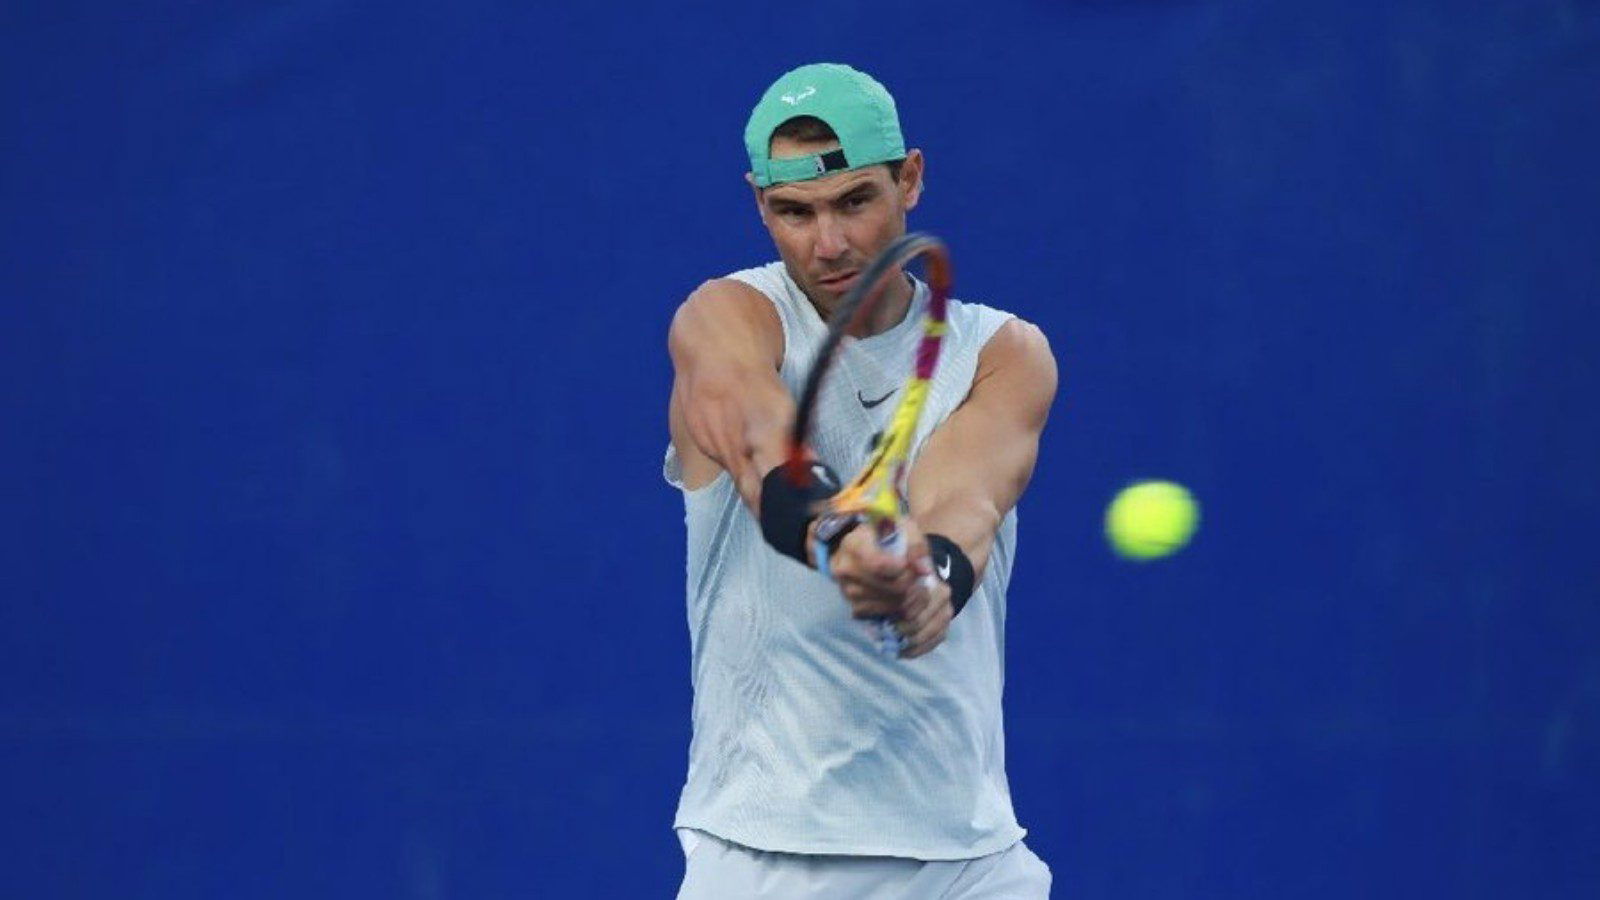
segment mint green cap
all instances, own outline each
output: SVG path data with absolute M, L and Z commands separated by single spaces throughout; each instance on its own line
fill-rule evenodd
M 754 181 L 758 187 L 805 180 L 905 158 L 906 153 L 895 103 L 888 91 L 872 77 L 844 64 L 820 63 L 802 66 L 785 73 L 766 91 L 751 113 L 744 136 Z M 813 116 L 828 124 L 839 137 L 841 149 L 794 158 L 769 159 L 769 149 L 772 133 L 787 120 L 802 116 Z

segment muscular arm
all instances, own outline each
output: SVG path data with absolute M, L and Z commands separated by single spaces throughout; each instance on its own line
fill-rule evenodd
M 754 511 L 758 507 L 761 477 L 784 459 L 786 434 L 794 416 L 794 404 L 777 374 L 784 350 L 782 327 L 771 304 L 754 289 L 737 281 L 718 279 L 702 285 L 678 308 L 667 341 L 676 374 L 668 413 L 672 440 L 682 462 L 685 484 L 692 489 L 711 482 L 719 471 L 728 471 L 745 503 Z
M 963 403 L 934 431 L 911 469 L 908 488 L 910 516 L 903 525 L 908 541 L 907 558 L 897 561 L 882 552 L 864 528 L 851 533 L 842 544 L 833 573 L 856 618 L 892 617 L 911 645 L 902 655 L 913 658 L 928 653 L 944 639 L 954 614 L 948 584 L 924 580 L 931 570 L 925 533 L 941 534 L 958 544 L 980 578 L 987 564 L 1001 519 L 1016 503 L 1031 477 L 1040 437 L 1056 389 L 1057 369 L 1045 338 L 1035 326 L 1014 319 L 1001 327 L 981 351 L 972 387 Z
M 1057 386 L 1057 368 L 1044 334 L 1036 327 L 1015 318 L 1001 327 L 981 351 L 973 385 L 967 398 L 931 436 L 911 470 L 908 490 L 911 515 L 923 533 L 941 533 L 963 548 L 981 578 L 991 552 L 996 531 L 1004 515 L 1014 507 L 1031 476 L 1037 455 L 1038 444 Z

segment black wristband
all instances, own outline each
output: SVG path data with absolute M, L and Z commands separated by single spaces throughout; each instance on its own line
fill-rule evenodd
M 763 478 L 759 509 L 759 519 L 764 539 L 777 551 L 808 566 L 805 543 L 810 522 L 816 515 L 814 508 L 818 502 L 838 492 L 840 485 L 837 475 L 821 461 L 812 461 L 810 484 L 804 488 L 796 486 L 779 465 Z
M 943 535 L 930 533 L 925 536 L 936 575 L 950 587 L 954 614 L 959 614 L 970 598 L 975 588 L 975 572 L 970 560 L 957 544 Z

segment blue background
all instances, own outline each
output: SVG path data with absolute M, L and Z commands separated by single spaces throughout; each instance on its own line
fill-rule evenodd
M 773 256 L 741 179 L 743 117 L 770 78 L 803 61 L 843 59 L 873 72 L 897 94 L 910 143 L 927 151 L 929 192 L 912 222 L 951 242 L 962 295 L 1011 309 L 1045 328 L 1064 378 L 1023 516 L 1007 664 L 1010 768 L 1017 809 L 1063 898 L 1600 897 L 1600 439 L 1595 409 L 1600 230 L 1600 6 L 1580 1 L 1280 3 L 1263 0 L 602 6 L 322 2 L 6 4 L 0 15 L 0 499 L 0 788 L 6 894 L 33 898 L 671 896 L 682 865 L 669 825 L 686 758 L 689 698 L 680 499 L 659 479 L 670 371 L 663 342 L 674 306 L 702 280 Z M 1186 482 L 1205 505 L 1193 547 L 1156 566 L 1121 564 L 1104 549 L 1099 516 L 1115 488 L 1144 475 Z

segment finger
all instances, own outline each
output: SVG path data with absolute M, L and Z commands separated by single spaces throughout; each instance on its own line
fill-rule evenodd
M 870 594 L 883 599 L 902 603 L 913 592 L 916 583 L 914 579 L 897 579 L 889 581 L 869 576 L 858 576 L 853 580 Z
M 894 618 L 901 620 L 924 620 L 931 608 L 937 604 L 937 598 L 932 592 L 932 586 L 939 584 L 930 578 L 908 577 L 888 586 L 868 580 L 855 582 L 861 589 L 860 596 L 887 604 L 894 612 Z
M 908 643 L 907 649 L 902 652 L 901 657 L 908 660 L 918 658 L 927 654 L 938 647 L 944 641 L 944 634 L 940 633 L 923 641 L 915 641 Z
M 743 497 L 750 498 L 759 497 L 764 473 L 757 472 L 752 461 L 745 453 L 743 444 L 729 436 L 719 441 L 716 451 L 718 460 L 728 472 Z
M 876 570 L 881 553 L 869 540 L 864 543 L 855 539 L 863 529 L 859 527 L 849 533 L 833 556 L 839 570 L 859 579 L 868 579 L 877 578 Z
M 872 573 L 877 577 L 885 581 L 892 581 L 900 578 L 903 574 L 912 571 L 912 566 L 907 558 L 893 556 L 881 550 L 876 550 L 870 564 Z
M 856 561 L 862 573 L 884 580 L 893 580 L 906 566 L 905 559 L 890 554 L 877 544 L 872 527 L 860 527 L 849 533 L 841 547 L 841 551 L 849 553 Z
M 920 582 L 903 609 L 903 617 L 899 627 L 908 640 L 916 641 L 925 638 L 929 628 L 934 627 L 937 618 L 943 615 L 953 619 L 953 612 L 949 606 L 947 589 L 935 581 L 930 579 Z
M 880 617 L 899 618 L 901 614 L 901 602 L 899 597 L 886 597 L 851 579 L 840 586 L 841 592 L 851 607 L 853 616 L 859 618 L 873 618 Z
M 745 444 L 742 431 L 729 416 L 712 413 L 703 424 L 710 448 L 730 471 L 739 468 L 745 457 Z
M 905 555 L 907 559 L 919 562 L 927 561 L 931 552 L 924 536 L 918 533 L 908 542 Z M 929 570 L 931 572 L 931 562 Z
M 942 603 L 946 603 L 948 599 L 947 593 L 940 593 L 942 585 L 930 576 L 923 576 L 916 579 L 908 589 L 904 606 L 905 616 L 910 622 L 912 628 L 919 628 L 929 620 Z
M 909 627 L 914 627 L 926 620 L 931 613 L 932 599 L 926 590 L 914 583 L 904 595 L 904 599 L 901 604 L 902 617 L 907 623 Z
M 830 570 L 839 584 L 854 583 L 873 594 L 887 598 L 897 598 L 905 596 L 915 582 L 915 576 L 907 577 L 903 574 L 891 579 L 882 578 L 861 563 L 860 557 L 842 554 L 830 561 Z
M 851 601 L 851 612 L 852 618 L 861 619 L 896 619 L 899 614 L 899 610 L 894 604 L 876 600 Z
M 829 556 L 829 576 L 837 583 L 842 584 L 848 579 L 855 579 L 855 566 L 853 558 L 848 554 L 841 552 L 831 552 Z
M 909 566 L 896 577 L 892 583 L 891 589 L 900 595 L 908 597 L 919 589 L 918 586 L 925 578 L 912 567 Z
M 741 471 L 730 471 L 740 496 L 746 498 L 759 497 L 761 489 L 761 480 L 754 475 L 752 471 L 745 469 Z
M 948 633 L 948 629 L 951 619 L 947 612 L 939 612 L 910 638 L 909 645 L 903 655 L 907 658 L 915 658 L 930 652 L 940 644 Z
M 911 596 L 904 599 L 900 605 L 900 620 L 903 624 L 901 631 L 909 635 L 928 615 L 928 605 L 924 597 Z
M 874 548 L 867 550 L 853 549 L 848 555 L 852 563 L 852 571 L 864 579 L 871 579 L 881 584 L 889 584 L 896 580 L 907 567 L 905 563 Z

